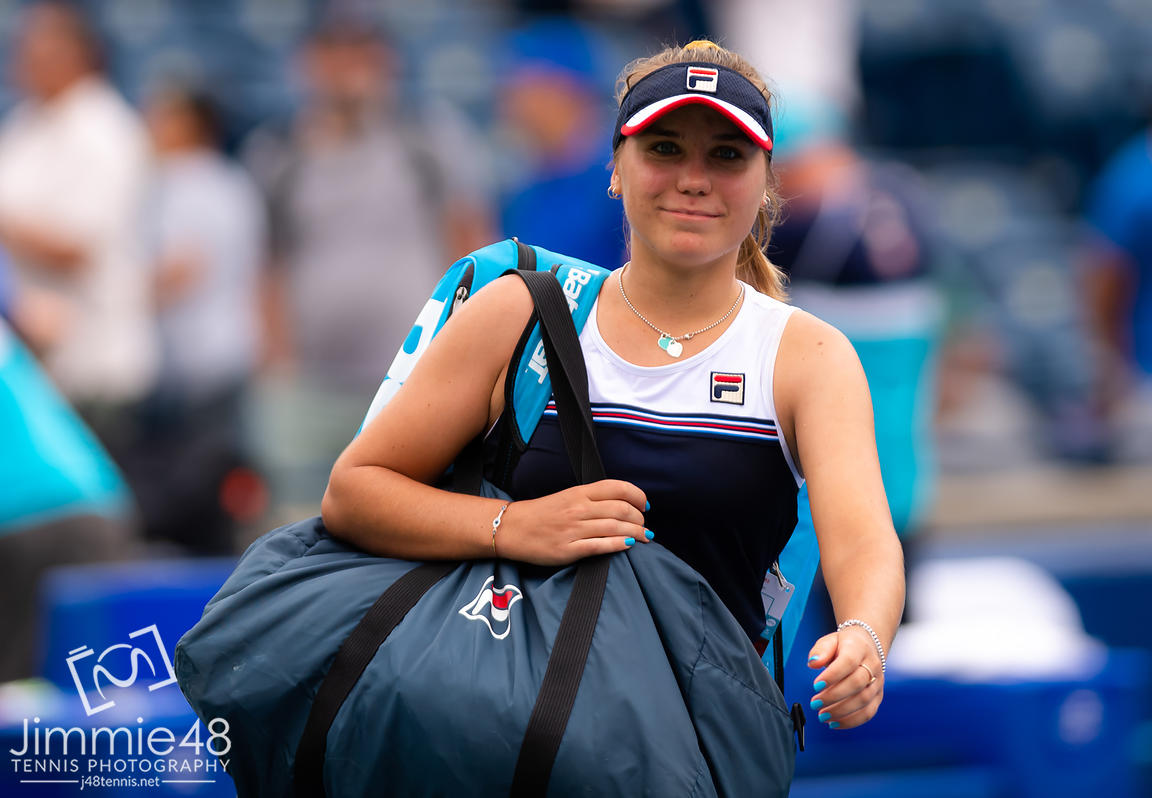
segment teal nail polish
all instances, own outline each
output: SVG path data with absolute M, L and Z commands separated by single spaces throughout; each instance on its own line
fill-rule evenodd
M 645 511 L 649 511 L 651 507 L 650 502 L 646 500 L 646 502 Z
M 837 729 L 841 727 L 840 726 L 839 722 L 834 721 L 829 724 L 829 728 L 833 729 Z
M 823 701 L 820 699 L 815 699 L 815 698 L 811 700 L 810 705 L 813 710 L 819 710 L 823 705 Z
M 633 546 L 636 542 L 634 538 L 630 537 L 627 537 L 624 542 L 626 546 Z
M 826 688 L 826 682 L 822 680 L 814 683 L 814 690 L 818 692 Z
M 646 529 L 644 534 L 647 539 L 650 540 L 654 539 L 654 533 L 650 530 Z
M 828 721 L 831 717 L 830 712 L 823 712 L 818 715 L 819 720 L 823 722 Z
M 814 655 L 810 657 L 809 656 L 808 662 L 812 662 L 820 658 L 819 657 L 818 655 Z

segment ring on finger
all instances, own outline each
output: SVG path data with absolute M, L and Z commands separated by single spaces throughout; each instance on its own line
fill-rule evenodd
M 865 669 L 869 673 L 870 679 L 868 686 L 875 682 L 877 677 L 865 663 L 861 662 L 858 666 Z

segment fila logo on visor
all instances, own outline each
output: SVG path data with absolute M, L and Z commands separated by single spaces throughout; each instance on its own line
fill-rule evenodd
M 687 67 L 687 72 L 686 87 L 690 90 L 700 92 L 716 93 L 717 88 L 719 71 L 713 68 L 695 67 Z
M 745 375 L 740 373 L 711 372 L 711 391 L 710 400 L 713 402 L 728 403 L 740 405 L 744 405 L 744 397 Z

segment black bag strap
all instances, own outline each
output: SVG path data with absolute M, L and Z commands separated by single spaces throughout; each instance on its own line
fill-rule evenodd
M 537 700 L 522 744 L 510 795 L 535 796 L 543 794 L 578 691 L 599 613 L 609 570 L 609 559 L 603 556 L 582 560 L 576 568 L 573 589 L 563 615 Z M 294 793 L 297 798 L 324 796 L 323 773 L 327 736 L 337 713 L 384 641 L 429 588 L 458 565 L 452 561 L 420 564 L 384 591 L 341 646 L 314 699 L 294 760 Z M 563 436 L 575 474 L 583 483 L 603 479 L 604 471 L 594 438 L 585 367 L 578 337 L 559 284 L 552 273 L 513 269 L 525 281 L 536 305 Z M 469 476 L 475 478 L 474 461 Z
M 452 491 L 479 496 L 484 476 L 485 448 L 484 444 L 485 434 L 483 430 L 470 441 L 458 455 L 453 463 L 448 484 Z M 517 253 L 517 270 L 535 271 L 537 267 L 536 251 L 513 237 Z M 512 390 L 517 374 L 520 353 L 519 348 L 510 362 L 505 390 L 507 403 L 511 405 Z M 473 273 L 471 265 L 462 277 L 457 289 L 457 301 L 461 302 L 472 294 Z M 526 326 L 523 338 L 527 337 L 538 320 L 534 311 Z M 511 446 L 510 442 L 502 441 L 501 446 Z M 502 423 L 506 422 L 509 415 L 507 411 Z M 505 274 L 514 272 L 508 269 Z M 452 313 L 456 308 L 455 302 Z
M 773 636 L 774 672 L 776 682 L 781 693 L 783 696 L 784 690 L 784 659 L 782 638 L 783 634 L 782 629 L 777 629 Z
M 513 798 L 534 798 L 545 794 L 552 769 L 579 689 L 603 599 L 610 565 L 609 555 L 601 555 L 581 561 L 576 570 L 572 591 L 563 614 L 546 670 L 521 747 L 509 795 Z
M 340 708 L 383 642 L 429 588 L 456 567 L 457 563 L 448 561 L 427 563 L 412 569 L 386 589 L 342 644 L 314 699 L 294 760 L 294 793 L 297 798 L 314 798 L 324 795 L 323 769 L 328 731 Z
M 551 272 L 510 270 L 504 274 L 516 274 L 523 279 L 533 298 L 536 316 L 540 321 L 546 359 L 562 435 L 574 476 L 583 484 L 603 479 L 605 475 L 595 440 L 594 425 L 589 398 L 587 373 L 579 340 L 565 297 L 555 276 Z
M 572 591 L 561 620 L 543 680 L 521 747 L 509 795 L 517 798 L 543 795 L 577 695 L 600 611 L 610 566 L 608 555 L 584 559 L 577 565 Z M 519 271 L 533 298 L 541 324 L 545 352 L 562 432 L 574 473 L 582 483 L 604 479 L 604 469 L 596 446 L 588 393 L 587 374 L 578 338 L 565 298 L 555 277 L 547 272 Z
M 780 628 L 773 635 L 774 670 L 776 682 L 783 697 L 784 691 L 784 658 L 782 637 L 784 629 Z M 794 703 L 791 708 L 790 713 L 794 733 L 796 737 L 799 751 L 805 751 L 805 733 L 804 728 L 806 720 L 801 703 Z

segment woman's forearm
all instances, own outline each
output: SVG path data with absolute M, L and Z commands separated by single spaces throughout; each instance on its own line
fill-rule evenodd
M 887 652 L 894 638 L 902 616 L 905 597 L 905 582 L 902 550 L 895 535 L 877 535 L 874 539 L 861 542 L 824 560 L 822 569 L 838 623 L 850 619 L 857 619 L 869 624 L 876 633 Z
M 586 557 L 622 551 L 639 542 L 646 543 L 652 539 L 644 524 L 643 511 L 648 504 L 644 493 L 632 483 L 608 479 L 579 485 L 534 499 L 509 502 L 493 542 L 493 524 L 505 502 L 441 490 L 382 467 L 341 465 L 338 461 L 321 507 L 325 522 L 334 534 L 371 552 L 409 559 L 472 559 L 492 556 L 542 565 L 566 565 Z
M 334 470 L 322 502 L 322 514 L 325 524 L 332 534 L 373 553 L 407 559 L 472 559 L 492 556 L 492 522 L 505 502 L 435 488 L 383 467 L 363 465 L 341 467 Z

